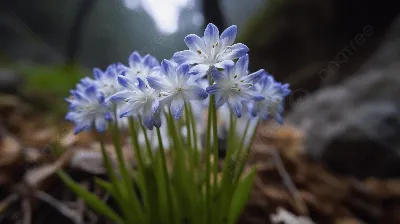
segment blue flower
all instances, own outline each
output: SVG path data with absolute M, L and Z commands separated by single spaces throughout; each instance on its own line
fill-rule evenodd
M 76 127 L 74 133 L 77 134 L 82 131 L 90 129 L 94 125 L 96 129 L 100 132 L 104 131 L 107 125 L 106 122 L 113 119 L 112 115 L 109 111 L 105 103 L 105 98 L 103 94 L 96 89 L 95 85 L 85 86 L 87 85 L 86 81 L 91 81 L 86 78 L 79 83 L 76 89 L 71 91 L 73 95 L 72 98 L 67 100 L 70 105 L 70 111 L 66 114 L 66 119 L 71 121 L 75 123 Z
M 231 65 L 225 65 L 223 71 L 219 71 L 216 69 L 211 70 L 211 75 L 215 83 L 211 86 L 207 87 L 206 91 L 210 94 L 215 94 L 215 101 L 216 107 L 220 107 L 227 102 L 229 106 L 235 113 L 238 117 L 242 117 L 242 102 L 252 100 L 257 101 L 261 101 L 265 98 L 253 88 L 254 84 L 258 82 L 262 77 L 266 73 L 262 69 L 254 73 L 248 74 L 248 62 L 249 64 L 248 54 L 238 59 L 237 64 Z
M 191 69 L 190 73 L 195 73 L 203 77 L 212 65 L 218 68 L 223 68 L 225 64 L 233 64 L 232 60 L 244 56 L 250 50 L 247 46 L 241 43 L 233 44 L 235 40 L 237 32 L 237 27 L 234 25 L 229 27 L 222 32 L 221 36 L 219 36 L 219 30 L 215 25 L 210 23 L 205 29 L 203 39 L 195 34 L 191 34 L 185 37 L 185 42 L 189 49 L 175 53 L 172 58 L 178 63 L 197 64 Z
M 202 100 L 207 99 L 208 95 L 205 90 L 201 88 L 194 83 L 188 83 L 190 76 L 189 71 L 190 67 L 188 64 L 184 64 L 177 66 L 172 62 L 167 60 L 163 60 L 161 67 L 161 74 L 157 76 L 148 76 L 147 79 L 150 86 L 155 90 L 159 91 L 158 96 L 162 105 L 170 105 L 170 109 L 172 114 L 175 119 L 179 119 L 183 111 L 184 107 L 184 102 L 192 100 Z
M 131 81 L 137 78 L 141 78 L 144 82 L 145 81 L 147 76 L 157 69 L 159 65 L 159 63 L 156 58 L 148 54 L 143 57 L 141 57 L 139 53 L 135 51 L 129 56 L 128 60 L 129 64 L 129 67 L 122 64 L 119 64 L 120 68 L 124 71 L 124 75 L 128 77 Z
M 279 123 L 282 124 L 283 120 L 282 114 L 284 110 L 284 100 L 286 96 L 290 94 L 289 84 L 282 84 L 275 81 L 271 75 L 265 75 L 255 86 L 256 91 L 259 91 L 262 96 L 266 97 L 264 101 L 255 102 L 251 102 L 248 104 L 248 108 L 252 116 L 259 116 L 262 120 L 266 120 L 272 117 Z
M 113 65 L 108 66 L 106 70 L 104 72 L 101 70 L 97 68 L 93 68 L 93 73 L 95 80 L 94 79 L 94 84 L 99 92 L 103 93 L 106 99 L 107 102 L 109 98 L 109 97 L 119 91 L 123 89 L 122 88 L 119 84 L 117 79 L 118 75 L 122 73 L 122 72 L 121 68 L 117 65 L 115 64 L 111 64 Z M 88 80 L 84 82 L 91 82 Z
M 115 94 L 111 98 L 110 100 L 120 102 L 119 104 L 120 118 L 124 117 L 133 116 L 133 117 L 140 116 L 143 118 L 143 125 L 152 131 L 153 126 L 160 127 L 161 125 L 159 102 L 157 98 L 157 92 L 153 89 L 148 86 L 141 78 L 136 78 L 134 81 L 125 76 L 121 75 L 118 77 L 118 81 L 125 89 Z

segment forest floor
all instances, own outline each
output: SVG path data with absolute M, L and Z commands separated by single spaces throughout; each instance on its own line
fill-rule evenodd
M 108 201 L 107 196 L 93 182 L 93 176 L 104 176 L 100 151 L 93 138 L 90 134 L 73 135 L 72 126 L 66 122 L 60 121 L 35 110 L 32 106 L 23 102 L 16 96 L 0 96 L 0 224 L 12 223 L 33 224 L 62 223 L 84 224 L 108 223 L 86 207 L 82 200 L 78 199 L 61 182 L 55 173 L 60 168 L 67 169 L 71 175 L 85 187 Z M 321 164 L 308 158 L 304 154 L 303 137 L 306 133 L 289 126 L 278 126 L 267 124 L 259 129 L 252 150 L 249 166 L 257 166 L 257 174 L 249 200 L 238 223 L 245 224 L 283 223 L 292 224 L 331 223 L 338 224 L 379 223 L 400 223 L 400 180 L 393 179 L 383 180 L 372 178 L 361 180 L 353 177 L 337 175 L 324 168 Z M 133 155 L 126 149 L 126 159 L 133 161 Z

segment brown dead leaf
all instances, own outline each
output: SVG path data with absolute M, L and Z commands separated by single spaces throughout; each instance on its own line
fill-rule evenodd
M 21 146 L 17 139 L 9 135 L 5 135 L 7 136 L 3 136 L 0 140 L 0 167 L 8 166 L 15 163 L 16 162 L 21 158 L 22 152 Z
M 47 180 L 51 177 L 53 177 L 57 170 L 61 169 L 67 165 L 70 159 L 73 154 L 73 150 L 67 150 L 58 160 L 51 164 L 46 164 L 34 169 L 27 171 L 24 176 L 24 181 L 26 185 L 35 189 L 36 188 L 40 188 L 44 183 Z

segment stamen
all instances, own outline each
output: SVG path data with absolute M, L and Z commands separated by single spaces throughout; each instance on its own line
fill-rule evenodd
M 197 50 L 197 52 L 200 56 L 201 55 L 201 51 L 199 50 Z

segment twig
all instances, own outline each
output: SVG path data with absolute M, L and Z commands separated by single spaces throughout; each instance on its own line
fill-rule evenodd
M 32 216 L 32 208 L 29 199 L 23 199 L 21 203 L 21 205 L 23 212 L 23 224 L 31 224 Z
M 286 170 L 281 159 L 280 154 L 276 148 L 275 147 L 272 151 L 272 157 L 277 169 L 277 170 L 283 181 L 283 183 L 288 189 L 295 201 L 295 203 L 298 208 L 304 215 L 308 214 L 308 210 L 299 194 L 297 189 L 290 176 Z
M 83 223 L 80 219 L 78 214 L 60 201 L 56 199 L 50 195 L 42 191 L 36 191 L 35 193 L 34 191 L 34 196 L 39 199 L 47 203 L 58 210 L 60 213 L 67 217 L 76 224 L 81 224 Z
M 19 195 L 18 195 L 14 193 L 9 195 L 4 199 L 5 200 L 0 201 L 0 214 L 9 207 L 9 205 L 15 202 L 19 199 Z

